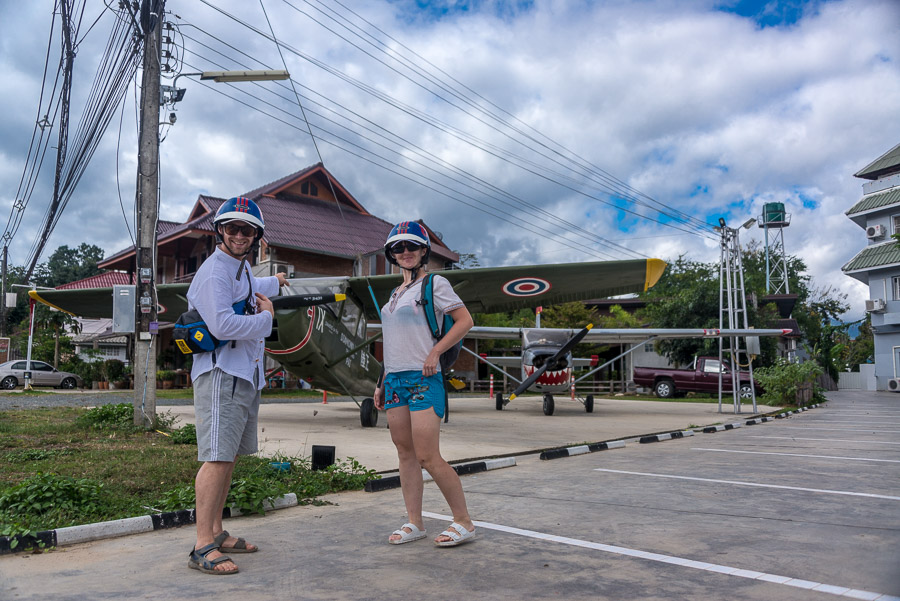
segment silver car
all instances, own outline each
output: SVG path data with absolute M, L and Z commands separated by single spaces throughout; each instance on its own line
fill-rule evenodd
M 31 365 L 32 386 L 50 386 L 68 389 L 73 389 L 77 387 L 83 387 L 83 381 L 78 375 L 68 372 L 60 371 L 44 362 L 32 360 Z M 0 364 L 0 389 L 13 389 L 25 383 L 26 360 L 15 360 Z

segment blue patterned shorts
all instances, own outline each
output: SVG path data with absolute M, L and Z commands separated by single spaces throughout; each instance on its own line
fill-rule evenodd
M 427 377 L 422 375 L 421 371 L 402 371 L 385 375 L 385 408 L 389 409 L 408 405 L 410 411 L 419 411 L 433 408 L 439 418 L 443 418 L 445 410 L 445 395 L 442 372 Z

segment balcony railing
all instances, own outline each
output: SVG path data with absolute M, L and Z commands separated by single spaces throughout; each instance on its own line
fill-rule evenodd
M 185 274 L 180 276 L 176 276 L 172 281 L 172 283 L 190 283 L 197 272 L 191 272 L 193 273 Z

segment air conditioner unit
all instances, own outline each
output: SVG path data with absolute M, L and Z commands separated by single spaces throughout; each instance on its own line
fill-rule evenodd
M 294 266 L 290 264 L 282 263 L 273 263 L 271 267 L 272 271 L 272 276 L 278 273 L 282 273 L 289 278 L 293 277 L 294 271 Z
M 885 225 L 877 224 L 872 226 L 868 226 L 866 229 L 866 234 L 867 238 L 872 239 L 883 238 L 886 234 L 886 230 Z
M 875 312 L 883 312 L 886 307 L 885 299 L 878 299 L 871 299 L 865 301 L 865 308 L 866 312 L 874 313 Z
M 888 380 L 888 390 L 892 392 L 900 392 L 900 378 L 892 378 Z

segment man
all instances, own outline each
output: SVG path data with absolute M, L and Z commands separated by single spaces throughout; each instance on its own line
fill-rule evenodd
M 189 567 L 209 574 L 224 575 L 238 573 L 238 567 L 225 553 L 255 553 L 259 548 L 231 535 L 222 527 L 222 516 L 237 456 L 257 452 L 257 420 L 261 389 L 264 385 L 264 339 L 271 333 L 274 309 L 268 297 L 278 294 L 280 286 L 288 284 L 283 274 L 261 278 L 251 276 L 247 259 L 262 237 L 265 227 L 261 211 L 254 201 L 241 197 L 228 199 L 217 211 L 214 221 L 218 244 L 216 250 L 201 266 L 191 284 L 187 296 L 190 307 L 198 311 L 212 335 L 223 343 L 213 351 L 194 355 L 192 372 L 199 461 L 203 462 L 195 480 L 197 539 L 189 558 Z

